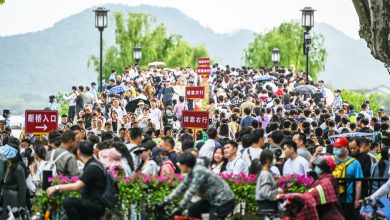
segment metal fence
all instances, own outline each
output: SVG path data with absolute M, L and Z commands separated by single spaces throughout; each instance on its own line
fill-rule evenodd
M 347 187 L 348 184 L 352 182 L 354 184 L 353 186 L 355 186 L 355 184 L 357 181 L 361 181 L 362 183 L 362 188 L 365 187 L 369 187 L 365 190 L 367 190 L 367 194 L 370 195 L 376 191 L 381 186 L 386 182 L 388 181 L 388 178 L 338 178 L 337 180 L 338 184 Z M 354 191 L 356 189 L 353 187 Z

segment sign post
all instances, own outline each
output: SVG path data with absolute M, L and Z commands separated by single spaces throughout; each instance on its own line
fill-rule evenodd
M 209 121 L 209 112 L 207 111 L 192 111 L 184 110 L 182 114 L 182 126 L 183 128 L 202 129 L 208 129 Z
M 210 63 L 210 59 L 208 58 L 200 58 L 199 57 L 198 62 L 197 74 L 201 76 L 202 80 L 201 81 L 201 86 L 205 87 L 205 96 L 204 96 L 201 104 L 201 108 L 202 110 L 206 109 L 206 108 L 209 103 L 210 91 L 209 84 L 208 80 L 211 73 Z
M 189 86 L 191 87 L 186 87 L 185 90 L 186 99 L 201 99 L 205 98 L 205 87 L 203 86 Z
M 26 110 L 25 113 L 25 131 L 26 133 L 39 134 L 46 134 L 50 132 L 51 131 L 58 130 L 58 111 L 44 110 Z

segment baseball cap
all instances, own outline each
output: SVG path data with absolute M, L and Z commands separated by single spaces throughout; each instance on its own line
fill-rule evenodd
M 377 111 L 378 113 L 383 112 L 384 112 L 384 109 L 383 108 L 379 108 Z
M 349 142 L 347 138 L 343 137 L 339 137 L 341 138 L 337 138 L 333 144 L 334 147 L 347 147 Z

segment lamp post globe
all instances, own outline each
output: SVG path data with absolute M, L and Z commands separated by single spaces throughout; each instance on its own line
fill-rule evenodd
M 313 26 L 314 28 L 314 13 L 316 10 L 309 6 L 305 7 L 301 10 L 302 14 L 302 18 L 301 23 L 302 27 L 305 28 L 306 31 L 309 31 Z
M 280 62 L 280 50 L 277 48 L 273 48 L 271 54 L 271 59 L 275 66 L 276 65 Z
M 137 65 L 139 65 L 139 63 L 142 58 L 142 48 L 138 46 L 137 46 L 133 48 L 133 57 L 136 62 Z
M 100 32 L 100 71 L 99 78 L 100 76 L 99 83 L 99 91 L 102 92 L 103 88 L 102 82 L 103 80 L 102 66 L 103 58 L 103 38 L 102 34 L 104 29 L 107 28 L 108 21 L 107 14 L 109 10 L 108 10 L 103 7 L 98 7 L 95 11 L 94 9 L 95 15 L 95 26 Z

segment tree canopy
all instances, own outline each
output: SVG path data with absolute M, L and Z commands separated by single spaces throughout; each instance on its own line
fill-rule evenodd
M 280 65 L 288 67 L 292 64 L 298 69 L 305 69 L 306 58 L 303 52 L 303 45 L 304 41 L 303 37 L 304 29 L 296 22 L 286 22 L 264 34 L 257 34 L 254 39 L 249 45 L 247 49 L 245 49 L 244 60 L 246 64 L 253 67 L 268 66 L 272 65 L 271 58 L 271 52 L 273 48 L 278 48 L 280 51 Z M 309 55 L 309 73 L 314 79 L 319 72 L 325 70 L 325 66 L 327 55 L 326 49 L 324 47 L 324 36 L 311 32 L 312 36 L 312 40 L 311 49 Z
M 146 66 L 149 62 L 160 61 L 165 62 L 168 67 L 192 65 L 194 68 L 199 57 L 209 57 L 208 53 L 204 45 L 200 45 L 194 47 L 184 40 L 182 36 L 177 34 L 168 34 L 167 29 L 164 24 L 156 24 L 155 18 L 149 14 L 137 13 L 129 13 L 127 18 L 123 13 L 115 13 L 116 29 L 116 39 L 115 44 L 107 48 L 104 53 L 103 64 L 103 72 L 105 79 L 110 75 L 111 69 L 122 70 L 125 66 L 134 65 L 133 52 L 133 48 L 137 46 L 142 47 L 142 58 L 140 62 L 140 66 Z M 87 65 L 92 65 L 98 73 L 99 69 L 99 57 L 92 55 Z

